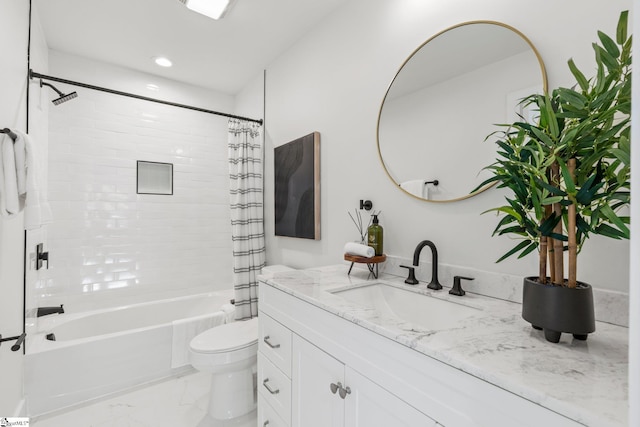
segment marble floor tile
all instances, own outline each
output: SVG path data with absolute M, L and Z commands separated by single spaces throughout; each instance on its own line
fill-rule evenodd
M 253 427 L 257 424 L 255 412 L 232 422 L 216 424 L 205 418 L 210 384 L 210 374 L 195 372 L 176 377 L 125 393 L 93 402 L 65 411 L 32 419 L 30 424 L 36 427 L 146 427 L 169 426 L 192 427 Z

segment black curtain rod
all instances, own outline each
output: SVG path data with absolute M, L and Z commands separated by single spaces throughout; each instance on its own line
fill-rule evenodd
M 30 79 L 37 78 L 72 85 L 113 94 L 162 104 L 216 115 L 258 123 L 258 124 L 262 125 L 263 121 L 262 119 L 254 119 L 206 109 L 152 98 L 125 92 L 115 90 L 88 84 L 83 83 L 60 78 L 41 74 L 30 70 L 29 75 Z

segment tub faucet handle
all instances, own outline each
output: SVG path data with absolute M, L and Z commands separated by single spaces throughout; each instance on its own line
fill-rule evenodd
M 36 247 L 36 266 L 35 264 L 36 270 L 43 268 L 43 263 L 46 262 L 46 267 L 48 270 L 49 266 L 49 252 L 45 252 L 43 248 L 43 244 L 39 243 Z

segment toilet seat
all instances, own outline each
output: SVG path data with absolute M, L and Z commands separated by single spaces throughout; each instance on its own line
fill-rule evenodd
M 201 353 L 216 353 L 233 351 L 248 347 L 256 343 L 258 339 L 258 317 L 243 321 L 239 321 L 226 324 L 210 329 L 198 335 L 192 339 L 190 346 L 192 350 Z
M 221 368 L 226 365 L 256 358 L 258 345 L 258 317 L 244 321 L 238 321 L 212 328 L 196 336 L 190 343 L 189 356 L 191 364 L 197 369 L 210 370 L 216 367 Z

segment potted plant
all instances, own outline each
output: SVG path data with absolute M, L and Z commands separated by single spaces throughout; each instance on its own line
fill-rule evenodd
M 630 203 L 631 37 L 627 33 L 628 11 L 621 12 L 615 39 L 599 31 L 599 43 L 593 43 L 598 74 L 588 80 L 571 59 L 568 65 L 577 82 L 573 88 L 560 87 L 542 95 L 530 95 L 521 101 L 525 107 L 535 109 L 539 114 L 534 123 L 523 120 L 500 126 L 507 129 L 492 134 L 488 138 L 497 136 L 497 161 L 486 168 L 493 173 L 480 187 L 496 181 L 498 188 L 510 189 L 512 194 L 506 197 L 507 205 L 489 209 L 501 216 L 493 235 L 514 235 L 520 242 L 500 258 L 497 263 L 517 253 L 520 259 L 535 250 L 539 250 L 539 271 L 537 277 L 525 277 L 523 293 L 523 317 L 537 329 L 544 329 L 547 341 L 558 342 L 562 332 L 573 333 L 575 338 L 584 339 L 595 330 L 592 290 L 590 285 L 577 280 L 577 256 L 590 235 L 597 234 L 616 239 L 629 239 L 629 217 L 622 214 L 621 209 Z M 564 261 L 566 257 L 568 264 L 566 280 Z

